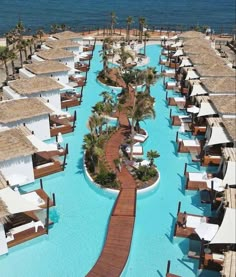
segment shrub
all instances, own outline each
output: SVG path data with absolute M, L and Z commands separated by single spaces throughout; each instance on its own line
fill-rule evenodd
M 105 187 L 117 187 L 118 185 L 116 181 L 116 174 L 112 172 L 102 172 L 104 171 L 100 172 L 97 176 L 96 175 L 95 182 Z
M 144 182 L 149 180 L 154 177 L 157 176 L 157 170 L 155 168 L 147 166 L 140 166 L 136 171 L 136 175 L 138 179 Z

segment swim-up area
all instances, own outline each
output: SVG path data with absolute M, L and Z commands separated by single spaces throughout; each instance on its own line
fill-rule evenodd
M 105 88 L 96 81 L 96 77 L 102 66 L 100 54 L 101 46 L 96 46 L 88 75 L 88 80 L 83 92 L 83 100 L 82 105 L 68 110 L 72 113 L 77 110 L 77 119 L 75 133 L 63 135 L 64 143 L 69 143 L 69 153 L 65 171 L 43 178 L 44 189 L 49 195 L 56 193 L 56 207 L 50 211 L 50 216 L 54 223 L 53 227 L 49 230 L 49 235 L 40 237 L 10 249 L 8 255 L 0 257 L 0 275 L 9 277 L 26 276 L 40 277 L 45 276 L 85 276 L 90 270 L 98 259 L 104 243 L 110 214 L 117 195 L 103 190 L 90 183 L 84 173 L 83 162 L 83 137 L 88 131 L 86 126 L 87 120 L 91 114 L 91 109 L 101 98 L 100 94 Z M 157 150 L 161 155 L 155 162 L 162 178 L 157 186 L 148 192 L 138 195 L 137 201 L 135 225 L 129 258 L 121 277 L 142 276 L 165 276 L 167 261 L 171 260 L 171 271 L 181 276 L 196 276 L 198 269 L 198 260 L 188 259 L 189 239 L 173 238 L 178 202 L 182 203 L 181 210 L 190 213 L 208 216 L 211 212 L 210 205 L 201 204 L 199 192 L 186 193 L 183 175 L 185 162 L 189 164 L 190 171 L 199 170 L 196 163 L 192 164 L 188 154 L 177 154 L 177 149 L 175 139 L 178 127 L 171 126 L 169 119 L 170 108 L 166 104 L 166 92 L 163 86 L 163 81 L 161 77 L 151 89 L 151 93 L 156 99 L 155 106 L 156 118 L 148 120 L 142 123 L 142 127 L 148 132 L 149 137 L 143 144 L 145 154 L 150 150 Z M 161 47 L 157 45 L 149 45 L 146 50 L 150 60 L 149 66 L 156 67 L 159 73 L 161 69 L 158 64 Z M 39 188 L 39 180 L 32 184 L 24 187 L 22 189 L 28 191 Z M 207 276 L 218 276 L 217 273 L 211 273 L 207 272 Z M 173 114 L 179 114 L 178 109 L 172 108 Z

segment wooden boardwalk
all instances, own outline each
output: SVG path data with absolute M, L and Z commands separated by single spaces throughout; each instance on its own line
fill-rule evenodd
M 136 203 L 136 183 L 133 177 L 123 164 L 120 172 L 117 173 L 117 177 L 121 184 L 121 189 L 114 205 L 107 232 L 106 240 L 102 251 L 95 265 L 87 275 L 88 277 L 109 276 L 116 277 L 120 276 L 126 264 L 129 255 L 132 238 L 135 219 Z M 116 170 L 114 160 L 119 158 L 119 153 L 120 145 L 126 135 L 130 130 L 128 119 L 124 111 L 122 111 L 119 116 L 120 129 L 113 134 L 105 147 L 105 158 L 109 165 L 114 171 Z M 120 81 L 123 87 L 125 82 Z M 132 101 L 132 97 L 130 97 L 130 101 Z

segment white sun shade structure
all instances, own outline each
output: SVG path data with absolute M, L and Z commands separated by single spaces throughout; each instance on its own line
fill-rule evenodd
M 183 56 L 184 54 L 182 49 L 179 49 L 174 53 L 173 57 Z
M 188 70 L 187 73 L 185 80 L 191 80 L 198 79 L 201 77 L 193 70 Z
M 200 108 L 194 105 L 191 107 L 187 108 L 187 112 L 192 113 L 194 114 L 199 113 L 200 109 Z
M 210 103 L 208 102 L 202 102 L 200 106 L 200 108 L 199 112 L 197 116 L 199 117 L 203 116 L 212 115 L 216 114 L 216 113 L 214 109 Z
M 57 150 L 57 145 L 54 143 L 52 143 L 48 144 L 42 141 L 35 136 L 33 135 L 29 135 L 28 134 L 27 139 L 29 139 L 32 144 L 39 150 L 37 151 L 52 151 Z
M 83 37 L 83 40 L 94 40 L 95 38 L 91 36 L 86 36 L 88 37 Z
M 211 135 L 209 140 L 207 144 L 206 145 L 208 146 L 220 144 L 229 143 L 230 141 L 224 131 L 224 128 L 222 127 L 214 126 L 212 127 L 211 128 Z
M 236 242 L 236 209 L 228 208 L 226 208 L 225 214 L 221 225 L 218 231 L 211 241 L 210 240 L 210 244 L 235 244 Z
M 191 96 L 204 95 L 208 93 L 205 89 L 204 91 L 204 88 L 199 84 L 193 84 L 193 86 L 192 91 L 190 96 L 193 97 Z
M 187 58 L 183 59 L 182 58 L 181 65 L 180 63 L 179 67 L 190 67 L 194 65 L 188 60 L 190 59 L 185 59 Z
M 10 187 L 7 187 L 0 190 L 0 197 L 4 203 L 5 203 L 10 214 L 15 214 L 17 213 L 31 211 L 40 210 L 41 208 L 31 202 L 26 200 L 17 192 L 13 191 Z
M 236 185 L 236 165 L 235 161 L 227 161 L 227 168 L 223 179 L 223 183 L 224 185 L 228 184 L 229 186 L 232 185 Z
M 178 39 L 178 36 L 176 35 L 172 37 L 171 36 L 170 40 L 174 40 Z
M 206 241 L 211 241 L 216 234 L 219 228 L 219 225 L 215 224 L 205 223 L 207 222 L 201 222 L 195 229 L 195 231 L 198 235 L 201 238 L 199 239 L 204 239 Z

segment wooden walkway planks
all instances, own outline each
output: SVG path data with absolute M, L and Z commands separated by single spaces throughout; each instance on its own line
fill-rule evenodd
M 135 219 L 136 205 L 136 183 L 133 177 L 124 165 L 123 165 L 120 172 L 117 172 L 117 177 L 121 184 L 121 189 L 114 205 L 108 228 L 106 240 L 102 251 L 96 263 L 87 275 L 88 277 L 109 276 L 116 277 L 120 276 L 127 261 L 129 255 L 132 238 Z M 130 130 L 129 122 L 124 110 L 119 115 L 119 120 L 120 126 L 119 130 L 112 135 L 105 147 L 105 157 L 108 164 L 114 171 L 116 170 L 114 160 L 119 158 L 119 152 L 120 146 L 126 135 Z M 129 88 L 131 96 L 129 102 L 125 105 L 131 105 L 131 103 L 134 99 L 133 88 Z M 119 84 L 124 87 L 125 85 L 122 79 Z
M 106 240 L 105 245 L 100 256 L 95 265 L 91 271 L 87 276 L 89 277 L 98 276 L 106 276 L 119 277 L 126 263 L 129 253 L 131 244 L 134 222 L 135 217 L 131 216 L 111 216 L 108 232 Z

